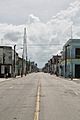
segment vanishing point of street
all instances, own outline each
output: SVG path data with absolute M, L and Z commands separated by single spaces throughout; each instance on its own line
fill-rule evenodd
M 29 74 L 26 76 L 18 78 L 11 78 L 11 79 L 0 82 L 0 120 L 80 120 L 80 86 L 79 81 L 75 80 L 71 81 L 70 79 L 66 79 L 58 77 L 57 77 L 54 75 L 48 75 L 50 74 L 39 72 L 41 73 L 35 73 Z

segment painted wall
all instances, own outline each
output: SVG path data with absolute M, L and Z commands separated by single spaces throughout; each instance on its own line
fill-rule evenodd
M 75 57 L 76 55 L 75 54 L 75 50 L 76 48 L 80 48 L 80 39 L 72 39 L 71 41 L 71 39 L 64 45 L 63 50 L 63 59 L 60 64 L 61 64 L 62 67 L 63 65 L 63 75 L 65 78 L 65 46 L 67 46 L 67 76 L 68 78 L 70 74 L 73 74 L 74 79 L 75 77 L 75 67 L 76 63 L 78 65 L 80 65 L 80 59 L 76 59 Z

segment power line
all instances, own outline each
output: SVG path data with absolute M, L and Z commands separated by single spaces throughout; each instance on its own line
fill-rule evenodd
M 45 46 L 56 45 L 63 45 L 61 44 L 28 44 L 28 46 Z

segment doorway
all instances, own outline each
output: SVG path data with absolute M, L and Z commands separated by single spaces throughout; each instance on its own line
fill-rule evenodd
M 80 78 L 80 65 L 75 65 L 75 78 Z

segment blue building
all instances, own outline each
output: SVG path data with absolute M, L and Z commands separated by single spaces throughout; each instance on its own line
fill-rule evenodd
M 62 58 L 60 62 L 60 66 L 59 64 L 60 70 L 60 75 L 65 77 L 69 77 L 72 76 L 74 78 L 80 78 L 80 39 L 69 39 L 63 47 Z

